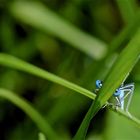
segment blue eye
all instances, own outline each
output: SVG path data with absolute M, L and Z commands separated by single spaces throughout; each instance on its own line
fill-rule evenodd
M 121 90 L 119 89 L 120 88 L 116 89 L 114 94 L 112 95 L 116 96 L 119 96 L 121 94 Z
M 98 89 L 102 87 L 102 81 L 100 80 L 96 80 L 96 88 Z
M 115 92 L 116 93 L 120 90 L 118 89 L 116 89 Z

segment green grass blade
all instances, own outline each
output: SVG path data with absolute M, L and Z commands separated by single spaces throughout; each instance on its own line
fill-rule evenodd
M 139 30 L 134 37 L 130 42 L 127 47 L 124 48 L 124 49 L 119 56 L 117 61 L 115 63 L 105 81 L 103 87 L 100 91 L 96 99 L 95 98 L 95 103 L 92 103 L 92 104 L 81 125 L 75 137 L 74 136 L 74 140 L 84 140 L 86 135 L 86 134 L 90 121 L 99 110 L 107 101 L 112 95 L 115 90 L 116 89 L 117 89 L 128 75 L 137 61 L 139 57 L 140 51 L 140 30 Z M 140 126 L 139 122 L 135 121 Z M 122 114 L 125 115 L 127 114 Z
M 128 113 L 119 108 L 117 110 L 114 108 L 108 106 L 108 108 L 112 111 L 116 112 L 120 115 L 133 122 L 133 123 L 136 127 L 140 128 L 140 120 L 135 117 L 136 116 L 131 116 L 131 118 L 128 114 Z
M 132 20 L 135 16 L 135 9 L 136 11 L 135 7 L 136 8 L 134 4 L 134 0 L 116 0 L 117 3 L 121 13 L 123 20 L 127 23 L 132 22 Z
M 131 20 L 133 21 L 129 23 L 123 28 L 125 29 L 122 29 L 120 33 L 115 37 L 111 43 L 110 42 L 109 48 L 111 48 L 111 50 L 114 50 L 119 47 L 124 43 L 126 42 L 124 41 L 126 41 L 134 35 L 134 34 L 138 29 L 140 25 L 140 10 L 136 13 L 135 17 Z
M 75 27 L 74 26 L 63 19 L 61 19 L 58 15 L 54 13 L 42 4 L 41 3 L 33 2 L 24 2 L 19 1 L 21 2 L 16 2 L 11 5 L 11 11 L 13 15 L 14 16 L 23 22 L 24 22 L 30 25 L 47 33 L 50 33 L 67 42 L 73 46 L 74 47 L 82 51 L 88 55 L 96 59 L 100 59 L 104 57 L 106 53 L 106 44 L 100 40 L 91 36 L 90 35 L 83 32 L 79 29 Z
M 86 135 L 88 128 L 92 115 L 92 109 L 94 104 L 94 100 L 88 111 L 81 124 L 77 132 L 76 133 L 76 134 L 72 140 L 85 140 Z
M 42 78 L 53 82 L 68 88 L 80 93 L 92 99 L 95 99 L 95 94 L 77 85 L 72 83 L 57 76 L 47 71 L 41 69 L 33 65 L 23 61 L 13 56 L 6 54 L 0 53 L 0 65 L 3 65 L 16 69 L 32 74 Z
M 15 94 L 10 91 L 9 91 L 5 89 L 0 88 L 0 97 L 1 97 L 8 100 L 24 111 L 36 124 L 41 131 L 48 137 L 48 139 L 52 140 L 56 140 L 60 138 L 56 135 L 56 134 L 51 127 L 43 117 L 30 105 L 30 103 L 20 97 L 19 97 Z

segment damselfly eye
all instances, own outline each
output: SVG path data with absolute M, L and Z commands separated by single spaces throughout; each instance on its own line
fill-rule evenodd
M 99 87 L 102 87 L 102 83 L 98 84 L 101 86 Z
M 98 89 L 102 87 L 102 81 L 100 80 L 96 80 L 96 88 Z
M 119 90 L 117 89 L 115 90 L 116 94 Z

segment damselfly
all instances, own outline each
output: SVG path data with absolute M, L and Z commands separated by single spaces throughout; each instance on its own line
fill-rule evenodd
M 128 111 L 132 98 L 134 91 L 134 83 L 132 83 L 124 85 L 124 83 L 122 83 L 119 88 L 117 88 L 113 94 L 113 97 L 114 95 L 116 101 L 115 105 L 116 107 L 120 107 L 121 109 L 125 111 L 130 115 L 129 111 Z M 96 88 L 95 92 L 96 92 L 102 87 L 103 83 L 101 80 L 96 80 Z M 128 99 L 125 104 L 125 99 L 128 98 Z

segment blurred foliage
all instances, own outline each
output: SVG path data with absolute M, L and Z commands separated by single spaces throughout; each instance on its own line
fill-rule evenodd
M 19 5 L 17 4 L 21 2 L 25 3 L 30 6 L 30 2 L 22 0 L 15 0 L 9 1 L 0 0 L 0 51 L 15 56 L 66 79 L 83 87 L 91 91 L 95 90 L 95 79 L 104 79 L 118 55 L 132 37 L 140 24 L 139 1 L 133 0 L 128 1 L 126 0 L 97 0 L 99 1 L 91 0 L 45 0 L 32 0 L 33 3 L 41 3 L 42 6 L 28 7 L 35 11 L 43 13 L 45 18 L 49 17 L 49 21 L 45 20 L 40 20 L 40 15 L 36 15 L 29 11 L 24 10 L 25 5 Z M 79 94 L 74 94 L 70 90 L 50 82 L 28 74 L 0 66 L 0 87 L 8 89 L 19 94 L 28 100 L 46 119 L 52 127 L 59 135 L 64 140 L 68 140 L 72 138 L 76 132 L 91 103 L 91 100 L 84 96 Z M 30 118 L 24 114 L 21 110 L 5 100 L 0 99 L 0 140 L 37 140 L 39 131 Z M 113 113 L 103 108 L 95 117 L 91 123 L 88 133 L 88 139 L 104 140 L 133 139 L 138 140 L 140 139 L 139 130 L 126 120 L 113 112 Z M 134 81 L 136 85 L 136 90 L 132 101 L 131 112 L 140 119 L 139 106 L 139 101 L 140 68 L 138 63 L 133 70 L 126 82 Z M 89 52 L 92 52 L 88 56 L 86 46 L 91 39 Z M 101 42 L 100 47 L 92 45 L 97 42 Z M 96 55 L 95 50 L 99 50 L 98 55 L 100 59 L 96 59 Z M 28 17 L 28 13 L 35 16 L 34 18 Z M 128 32 L 125 31 L 129 27 L 134 27 Z M 23 8 L 20 12 L 20 7 L 15 7 L 16 4 Z M 119 45 L 110 45 L 115 42 Z M 125 2 L 128 7 L 121 3 Z M 65 30 L 67 29 L 71 32 L 71 34 Z M 122 33 L 125 33 L 120 37 L 118 36 Z M 43 21 L 48 22 L 41 24 Z M 134 22 L 136 18 L 138 22 Z M 53 24 L 51 24 L 51 20 L 53 20 Z M 74 43 L 78 41 L 78 45 Z M 65 28 L 62 27 L 64 23 Z M 98 48 L 105 48 L 103 50 Z

